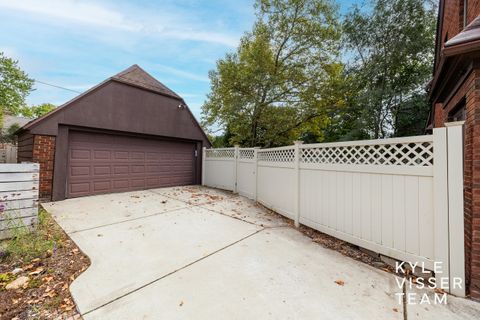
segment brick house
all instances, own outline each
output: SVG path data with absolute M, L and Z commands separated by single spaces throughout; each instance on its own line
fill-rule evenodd
M 440 0 L 435 51 L 435 57 L 433 79 L 430 84 L 429 93 L 432 107 L 427 125 L 429 130 L 435 127 L 443 127 L 445 122 L 458 121 L 465 121 L 464 176 L 464 197 L 465 253 L 467 290 L 473 299 L 480 300 L 480 58 L 480 0 Z

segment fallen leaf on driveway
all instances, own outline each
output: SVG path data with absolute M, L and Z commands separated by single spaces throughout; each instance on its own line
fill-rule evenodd
M 337 285 L 344 286 L 345 282 L 342 280 L 338 280 L 334 281 Z
M 179 305 L 179 306 L 183 306 L 183 301 L 181 301 Z
M 440 294 L 446 294 L 446 292 L 440 288 L 435 288 L 434 291 L 435 293 Z
M 398 312 L 398 309 L 396 308 L 391 309 L 395 312 Z

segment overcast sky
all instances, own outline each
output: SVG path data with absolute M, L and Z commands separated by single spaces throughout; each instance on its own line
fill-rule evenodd
M 254 21 L 253 0 L 206 0 L 202 1 L 186 0 L 133 1 L 121 0 L 89 1 L 77 0 L 0 0 L 0 51 L 18 60 L 21 67 L 31 78 L 81 92 L 136 63 L 184 98 L 196 117 L 200 119 L 200 108 L 209 90 L 208 71 L 214 68 L 216 60 L 235 48 L 242 34 L 251 28 Z M 36 83 L 35 90 L 26 100 L 30 105 L 48 102 L 59 105 L 75 97 L 77 93 Z M 355 0 L 338 1 L 344 12 Z

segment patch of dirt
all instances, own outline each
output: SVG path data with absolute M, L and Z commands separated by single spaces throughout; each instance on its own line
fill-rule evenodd
M 48 229 L 56 232 L 60 239 L 55 247 L 44 255 L 27 262 L 9 257 L 0 257 L 0 295 L 0 319 L 81 319 L 69 290 L 70 283 L 90 265 L 90 260 L 75 244 L 51 218 L 47 222 Z M 29 277 L 29 282 L 17 289 L 5 289 L 6 285 L 12 281 L 23 276 Z M 20 272 L 13 275 L 12 271 L 18 268 L 22 268 Z

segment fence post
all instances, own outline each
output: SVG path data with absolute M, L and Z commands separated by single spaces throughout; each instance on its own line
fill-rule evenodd
M 434 254 L 436 263 L 441 261 L 442 273 L 435 272 L 436 283 L 441 284 L 442 278 L 449 277 L 450 272 L 449 267 L 449 242 L 448 237 L 449 233 L 448 208 L 448 184 L 447 133 L 446 128 L 433 128 L 434 154 L 434 175 L 433 177 L 434 191 Z M 441 288 L 447 292 L 449 288 Z
M 233 193 L 237 193 L 237 184 L 238 186 L 237 179 L 238 166 L 239 150 L 239 145 L 234 145 L 234 178 L 233 189 Z
M 450 285 L 450 293 L 459 296 L 465 297 L 465 269 L 464 224 L 464 168 L 463 164 L 464 160 L 464 143 L 463 139 L 464 129 L 464 121 L 445 123 L 447 130 L 447 147 L 448 155 L 447 159 L 448 165 L 448 205 L 449 233 L 450 273 L 449 277 Z M 455 279 L 461 279 L 461 286 L 455 286 Z
M 299 221 L 300 217 L 300 181 L 300 172 L 299 168 L 300 160 L 300 145 L 303 144 L 303 141 L 294 141 L 295 151 L 294 150 L 295 155 L 294 160 L 294 168 L 295 172 L 294 177 L 295 181 L 294 182 L 294 219 L 295 227 L 299 227 L 300 223 Z
M 205 174 L 206 170 L 205 166 L 206 156 L 206 147 L 202 147 L 202 175 L 201 180 L 202 186 L 205 186 Z
M 261 147 L 255 147 L 254 150 L 254 162 L 255 160 L 254 169 L 254 180 L 255 178 L 254 187 L 254 191 L 253 193 L 254 201 L 257 201 L 257 194 L 258 176 L 258 152 L 260 148 Z

